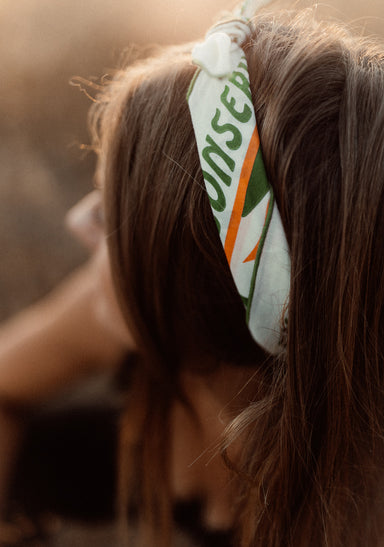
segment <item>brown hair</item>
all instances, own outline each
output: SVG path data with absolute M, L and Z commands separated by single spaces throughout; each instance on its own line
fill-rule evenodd
M 246 328 L 242 304 L 230 274 L 206 196 L 185 93 L 195 72 L 185 48 L 170 48 L 159 57 L 122 72 L 98 109 L 97 122 L 101 140 L 101 162 L 105 176 L 108 241 L 115 284 L 123 311 L 136 340 L 144 362 L 137 373 L 150 405 L 143 403 L 137 444 L 143 467 L 142 502 L 146 516 L 166 544 L 171 504 L 166 481 L 167 455 L 167 418 L 172 400 L 180 394 L 179 377 L 188 356 L 212 355 L 218 364 L 224 360 L 236 364 L 253 363 L 259 370 L 261 390 L 228 429 L 227 445 L 241 435 L 243 456 L 234 463 L 239 476 L 238 546 L 339 546 L 378 545 L 382 535 L 378 524 L 382 515 L 381 474 L 384 429 L 383 400 L 384 194 L 384 51 L 333 26 L 317 24 L 308 13 L 294 18 L 284 14 L 256 17 L 252 36 L 244 47 L 248 62 L 252 93 L 267 172 L 275 193 L 290 247 L 292 265 L 287 346 L 285 354 L 267 361 Z M 154 479 L 164 487 L 152 488 Z

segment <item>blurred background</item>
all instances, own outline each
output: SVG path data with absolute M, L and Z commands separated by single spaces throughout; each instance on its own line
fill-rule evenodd
M 191 4 L 180 0 L 147 1 L 60 0 L 0 0 L 0 254 L 0 320 L 39 298 L 85 257 L 83 250 L 66 233 L 63 222 L 66 210 L 92 187 L 94 156 L 81 150 L 80 145 L 90 142 L 86 127 L 87 112 L 91 102 L 78 88 L 70 85 L 72 76 L 80 76 L 87 79 L 98 78 L 117 66 L 122 52 L 129 44 L 172 43 L 198 38 L 220 8 L 234 3 L 227 0 L 196 1 Z
M 107 73 L 118 64 L 121 52 L 132 43 L 175 43 L 199 38 L 221 10 L 229 9 L 237 3 L 231 0 L 123 0 L 0 0 L 0 254 L 0 321 L 40 297 L 86 257 L 84 252 L 65 231 L 63 220 L 66 210 L 92 187 L 93 155 L 82 150 L 80 145 L 89 143 L 85 120 L 91 100 L 69 83 L 73 75 L 91 79 Z M 381 0 L 331 0 L 317 9 L 322 13 L 334 18 L 345 18 L 367 33 L 381 34 L 383 28 L 384 4 Z M 283 0 L 275 3 L 303 6 L 312 4 L 307 0 L 296 2 Z

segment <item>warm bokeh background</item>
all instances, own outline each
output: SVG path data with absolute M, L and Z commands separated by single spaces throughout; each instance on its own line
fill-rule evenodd
M 62 222 L 66 209 L 90 188 L 94 158 L 80 150 L 80 144 L 89 142 L 86 127 L 86 113 L 90 103 L 88 98 L 68 83 L 73 75 L 85 77 L 100 76 L 118 63 L 120 52 L 131 43 L 177 42 L 199 38 L 220 10 L 232 7 L 234 0 L 114 0 L 0 0 L 0 249 L 1 255 L 0 278 L 0 320 L 41 296 L 86 256 L 66 233 Z M 356 23 L 370 33 L 380 33 L 383 27 L 384 7 L 382 0 L 331 0 L 320 11 L 347 19 L 364 18 Z M 301 0 L 301 5 L 309 4 L 308 0 Z
M 41 296 L 80 261 L 85 257 L 84 252 L 67 234 L 63 226 L 65 211 L 82 195 L 92 187 L 93 155 L 82 152 L 79 145 L 89 141 L 86 129 L 86 116 L 91 101 L 75 87 L 69 85 L 72 76 L 99 77 L 118 64 L 122 50 L 131 43 L 174 42 L 198 38 L 212 19 L 219 6 L 233 2 L 214 0 L 189 3 L 179 0 L 148 1 L 56 0 L 0 0 L 0 251 L 1 255 L 0 276 L 0 320 Z

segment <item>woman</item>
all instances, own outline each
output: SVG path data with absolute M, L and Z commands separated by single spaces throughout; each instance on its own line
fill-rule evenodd
M 99 153 L 98 177 L 104 198 L 108 254 L 101 246 L 98 293 L 111 295 L 96 304 L 101 322 L 140 356 L 132 374 L 121 430 L 120 484 L 122 516 L 132 502 L 139 506 L 144 540 L 150 545 L 168 545 L 172 527 L 172 506 L 176 500 L 196 499 L 202 504 L 201 517 L 208 527 L 232 532 L 235 546 L 380 545 L 382 541 L 383 385 L 383 259 L 384 104 L 384 50 L 335 27 L 318 24 L 306 12 L 294 18 L 289 14 L 257 16 L 249 25 L 245 38 L 235 43 L 244 51 L 249 73 L 249 84 L 267 175 L 275 197 L 290 256 L 290 290 L 280 310 L 281 327 L 274 345 L 257 343 L 247 326 L 244 305 L 230 271 L 210 204 L 216 197 L 205 188 L 196 136 L 186 95 L 197 68 L 191 64 L 190 47 L 167 49 L 161 55 L 119 73 L 92 112 L 94 136 Z

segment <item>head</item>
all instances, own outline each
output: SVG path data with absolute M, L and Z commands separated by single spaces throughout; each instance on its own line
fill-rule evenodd
M 324 545 L 326 537 L 331 545 L 343 545 L 351 522 L 356 524 L 347 544 L 357 546 L 369 527 L 366 517 L 376 497 L 372 489 L 381 453 L 383 387 L 384 214 L 384 50 L 353 38 L 336 27 L 317 25 L 308 14 L 297 18 L 260 16 L 255 19 L 252 35 L 244 47 L 249 69 L 252 95 L 267 173 L 274 190 L 290 249 L 292 267 L 286 352 L 268 361 L 247 330 L 243 305 L 232 280 L 205 191 L 186 95 L 195 70 L 190 61 L 190 47 L 168 49 L 157 57 L 122 72 L 106 94 L 107 100 L 99 107 L 100 165 L 104 178 L 108 244 L 115 288 L 123 313 L 140 350 L 146 355 L 148 377 L 169 392 L 177 389 L 178 378 L 185 367 L 198 367 L 209 357 L 213 367 L 227 361 L 235 366 L 253 363 L 263 377 L 264 391 L 238 419 L 231 433 L 241 430 L 242 418 L 251 424 L 240 467 L 253 479 L 245 482 L 240 522 L 242 545 L 253 545 L 256 537 L 264 537 L 264 545 Z

